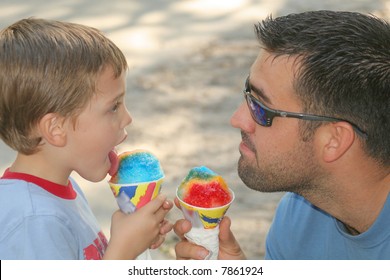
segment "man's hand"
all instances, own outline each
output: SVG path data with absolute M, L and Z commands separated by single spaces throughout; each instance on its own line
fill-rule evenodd
M 178 242 L 175 248 L 176 254 L 176 258 L 180 260 L 187 259 L 196 259 L 201 260 L 205 259 L 209 255 L 209 251 L 203 247 L 190 242 L 183 235 L 191 230 L 191 224 L 188 220 L 180 219 L 175 223 L 174 227 L 174 231 L 181 241 Z M 231 259 L 246 259 L 244 254 L 230 229 L 231 221 L 229 217 L 225 216 L 220 223 L 219 227 L 220 231 L 219 236 L 219 250 L 218 259 L 224 260 Z M 175 203 L 178 208 L 181 208 L 176 198 Z

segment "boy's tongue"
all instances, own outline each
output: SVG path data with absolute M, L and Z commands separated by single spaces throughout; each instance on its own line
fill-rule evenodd
M 112 176 L 117 172 L 119 165 L 119 161 L 117 155 L 113 149 L 109 154 L 109 159 L 111 163 L 111 166 L 108 172 L 109 175 Z

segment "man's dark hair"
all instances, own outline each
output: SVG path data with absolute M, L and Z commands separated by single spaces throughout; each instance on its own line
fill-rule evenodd
M 294 88 L 306 113 L 310 113 L 336 117 L 348 120 L 354 123 L 367 133 L 368 139 L 362 141 L 367 153 L 381 163 L 388 166 L 390 162 L 390 39 L 390 27 L 389 23 L 374 16 L 351 12 L 319 11 L 313 11 L 279 17 L 274 19 L 270 16 L 254 27 L 262 48 L 275 55 L 284 55 L 295 56 L 300 66 L 298 72 L 295 77 Z M 304 122 L 304 131 L 312 131 L 319 125 L 314 122 Z

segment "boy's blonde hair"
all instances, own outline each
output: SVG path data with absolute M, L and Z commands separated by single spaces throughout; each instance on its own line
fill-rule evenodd
M 57 21 L 30 18 L 18 21 L 0 32 L 0 137 L 8 145 L 15 150 L 24 154 L 31 154 L 35 152 L 41 140 L 39 137 L 34 137 L 32 130 L 44 115 L 51 113 L 57 113 L 64 117 L 76 117 L 93 96 L 98 76 L 107 65 L 112 67 L 116 78 L 128 69 L 125 57 L 118 47 L 98 30 L 93 28 L 77 24 Z

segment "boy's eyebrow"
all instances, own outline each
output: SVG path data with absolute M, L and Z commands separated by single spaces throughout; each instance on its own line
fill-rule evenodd
M 123 92 L 119 94 L 114 97 L 115 98 L 110 99 L 109 103 L 113 102 L 124 97 L 125 93 L 126 92 Z
M 249 84 L 251 91 L 253 91 L 257 96 L 258 97 L 266 103 L 270 104 L 271 106 L 272 104 L 272 103 L 270 99 L 267 95 L 265 95 L 263 90 L 256 87 L 251 83 L 250 78 L 249 80 Z

